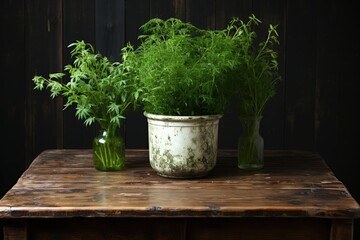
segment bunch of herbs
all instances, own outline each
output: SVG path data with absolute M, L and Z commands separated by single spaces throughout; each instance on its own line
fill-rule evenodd
M 76 105 L 76 116 L 79 120 L 83 120 L 85 125 L 90 125 L 96 122 L 104 129 L 108 129 L 112 125 L 119 127 L 127 112 L 132 107 L 136 107 L 139 94 L 136 84 L 131 74 L 131 66 L 126 61 L 118 62 L 110 62 L 109 59 L 99 53 L 95 53 L 94 49 L 92 45 L 83 41 L 77 41 L 67 47 L 72 47 L 71 56 L 74 60 L 73 64 L 66 65 L 63 72 L 67 72 L 70 78 L 66 84 L 62 81 L 67 73 L 51 73 L 48 78 L 36 75 L 33 79 L 35 85 L 34 89 L 41 90 L 47 88 L 50 90 L 52 99 L 58 96 L 66 97 L 65 109 L 72 105 Z M 134 48 L 129 44 L 121 50 L 123 60 L 125 60 Z
M 263 167 L 263 152 L 264 144 L 263 139 L 259 134 L 259 126 L 263 113 L 265 107 L 268 102 L 276 93 L 276 85 L 280 78 L 278 71 L 278 56 L 275 45 L 279 44 L 277 26 L 269 25 L 265 40 L 261 41 L 257 41 L 256 27 L 262 22 L 252 14 L 246 23 L 238 18 L 234 18 L 231 23 L 232 29 L 234 36 L 242 36 L 236 39 L 239 59 L 239 64 L 235 70 L 233 78 L 237 90 L 235 95 L 240 114 L 240 119 L 242 126 L 242 135 L 240 138 L 238 146 L 238 164 L 239 168 L 248 169 L 257 169 Z
M 144 35 L 139 36 L 141 43 L 133 56 L 137 64 L 136 69 L 143 92 L 142 99 L 145 112 L 164 115 L 179 115 L 186 116 L 218 114 L 223 112 L 227 106 L 233 92 L 233 85 L 227 75 L 233 69 L 237 66 L 238 60 L 234 53 L 237 47 L 228 29 L 218 30 L 210 30 L 200 29 L 189 23 L 183 22 L 179 19 L 171 18 L 164 20 L 157 18 L 153 18 L 140 27 Z
M 278 72 L 278 54 L 275 46 L 279 44 L 278 38 L 277 25 L 269 25 L 265 40 L 257 42 L 257 35 L 255 28 L 262 22 L 253 15 L 249 17 L 249 22 L 244 22 L 238 18 L 234 18 L 231 22 L 231 27 L 234 32 L 234 36 L 242 36 L 233 40 L 237 42 L 237 47 L 239 59 L 239 64 L 234 72 L 234 81 L 237 85 L 236 99 L 238 104 L 241 116 L 252 117 L 258 117 L 262 116 L 264 108 L 268 102 L 276 93 L 276 85 L 281 78 Z

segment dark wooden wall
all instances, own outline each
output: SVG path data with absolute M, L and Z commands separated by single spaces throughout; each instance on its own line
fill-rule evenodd
M 50 148 L 90 148 L 92 138 L 96 132 L 95 127 L 86 127 L 75 118 L 73 109 L 62 111 L 62 99 L 52 100 L 47 92 L 34 91 L 31 79 L 36 74 L 46 75 L 52 72 L 62 71 L 63 66 L 71 62 L 67 45 L 77 40 L 84 40 L 93 44 L 96 49 L 113 60 L 120 60 L 120 48 L 127 42 L 137 45 L 138 27 L 153 17 L 167 18 L 177 17 L 201 27 L 214 29 L 224 27 L 233 16 L 240 17 L 244 20 L 252 13 L 262 20 L 264 29 L 259 32 L 259 37 L 264 36 L 267 24 L 279 24 L 280 42 L 280 69 L 283 80 L 278 86 L 277 94 L 266 107 L 261 127 L 261 131 L 268 149 L 296 149 L 316 151 L 327 161 L 339 179 L 343 181 L 355 198 L 360 202 L 359 147 L 359 118 L 356 111 L 358 107 L 359 57 L 359 8 L 340 0 L 187 0 L 10 0 L 1 0 L 0 5 L 0 20 L 1 42 L 0 46 L 1 100 L 1 130 L 0 197 L 12 186 L 23 171 L 42 150 Z M 128 148 L 147 148 L 147 123 L 140 110 L 129 114 L 123 128 Z M 235 148 L 240 129 L 235 108 L 231 105 L 221 121 L 219 132 L 219 148 Z

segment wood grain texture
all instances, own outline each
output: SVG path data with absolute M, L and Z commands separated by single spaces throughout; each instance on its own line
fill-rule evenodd
M 4 239 L 7 240 L 20 240 L 18 239 L 24 240 L 28 240 L 28 233 L 27 229 L 26 222 L 25 220 L 21 220 L 13 219 L 9 221 L 7 221 L 7 223 L 4 227 Z
M 157 175 L 148 163 L 148 152 L 144 150 L 127 150 L 126 156 L 127 161 L 125 170 L 118 172 L 101 172 L 93 169 L 91 150 L 47 150 L 41 153 L 23 174 L 16 184 L 3 198 L 0 203 L 0 218 L 56 218 L 79 217 L 307 217 L 339 219 L 352 219 L 360 216 L 360 209 L 358 204 L 318 155 L 308 152 L 280 151 L 267 151 L 264 170 L 249 172 L 237 169 L 233 150 L 220 151 L 217 167 L 207 176 L 199 179 L 179 180 L 164 178 Z
M 330 234 L 330 240 L 342 240 L 353 239 L 353 225 L 354 225 L 352 220 L 336 220 L 338 219 L 334 220 L 333 221 Z
M 107 1 L 95 0 L 95 15 L 96 13 L 95 22 L 96 34 L 95 38 L 96 46 L 96 50 L 108 58 L 111 62 L 116 61 L 121 61 L 121 50 L 125 45 L 125 0 L 115 0 Z

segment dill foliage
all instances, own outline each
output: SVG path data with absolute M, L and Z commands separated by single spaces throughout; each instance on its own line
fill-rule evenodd
M 265 40 L 261 41 L 257 40 L 257 35 L 255 29 L 262 22 L 253 15 L 249 17 L 249 22 L 244 22 L 238 18 L 234 18 L 231 22 L 231 26 L 235 36 L 242 36 L 238 38 L 233 38 L 236 42 L 239 60 L 239 64 L 234 72 L 235 76 L 231 77 L 235 80 L 237 90 L 235 98 L 238 104 L 241 116 L 261 117 L 266 104 L 276 93 L 276 85 L 281 78 L 278 72 L 278 54 L 275 46 L 279 44 L 277 29 L 277 25 L 274 26 L 270 24 L 267 30 L 267 34 Z
M 175 18 L 164 20 L 157 18 L 153 18 L 139 28 L 143 34 L 139 36 L 141 43 L 132 56 L 136 65 L 135 69 L 142 91 L 142 100 L 144 111 L 155 114 L 168 115 L 186 115 L 190 116 L 197 115 L 222 114 L 233 94 L 233 84 L 228 74 L 238 65 L 237 46 L 234 38 L 240 37 L 234 35 L 231 27 L 221 30 L 208 30 L 200 29 L 191 24 Z

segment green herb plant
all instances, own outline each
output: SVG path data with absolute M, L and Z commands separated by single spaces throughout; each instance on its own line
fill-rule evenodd
M 183 22 L 179 19 L 171 18 L 164 20 L 157 18 L 153 18 L 140 27 L 144 35 L 139 36 L 141 43 L 133 57 L 137 65 L 136 69 L 143 94 L 142 101 L 145 112 L 164 115 L 188 116 L 218 114 L 223 113 L 232 95 L 233 85 L 229 80 L 228 73 L 237 66 L 238 60 L 235 55 L 236 47 L 231 31 L 227 28 L 222 30 L 210 30 L 200 29 L 189 23 Z
M 73 64 L 66 65 L 63 73 L 50 73 L 48 78 L 41 76 L 34 76 L 33 81 L 35 85 L 34 89 L 38 90 L 49 89 L 52 97 L 62 96 L 66 98 L 64 106 L 64 110 L 72 105 L 76 105 L 76 111 L 75 116 L 87 126 L 98 123 L 101 128 L 107 130 L 107 137 L 111 137 L 121 125 L 121 123 L 129 109 L 137 107 L 137 101 L 140 90 L 134 80 L 131 73 L 131 65 L 126 62 L 126 58 L 134 48 L 129 44 L 121 50 L 123 62 L 111 62 L 104 56 L 99 53 L 95 53 L 94 49 L 91 44 L 81 41 L 77 41 L 68 46 L 74 49 L 71 52 L 71 56 L 74 60 Z M 111 164 L 105 161 L 116 161 L 117 157 L 108 144 L 103 144 L 101 150 L 96 152 L 98 158 L 103 162 L 104 166 Z M 61 80 L 68 75 L 70 80 L 66 83 Z
M 277 27 L 270 24 L 268 30 L 266 38 L 264 41 L 260 41 L 256 46 L 255 42 L 258 35 L 254 29 L 258 25 L 262 22 L 252 14 L 246 23 L 238 18 L 234 18 L 231 23 L 235 36 L 241 36 L 241 41 L 236 39 L 239 56 L 239 64 L 235 72 L 236 75 L 234 80 L 238 86 L 237 87 L 236 99 L 239 105 L 240 115 L 245 116 L 259 117 L 262 116 L 264 108 L 268 102 L 276 93 L 276 85 L 281 78 L 278 72 L 278 54 L 274 46 L 279 44 Z
M 239 168 L 261 168 L 263 165 L 263 140 L 259 133 L 259 125 L 262 118 L 264 108 L 268 102 L 276 94 L 276 85 L 281 78 L 278 72 L 278 55 L 275 47 L 279 44 L 277 26 L 269 25 L 265 40 L 256 43 L 257 34 L 254 28 L 262 22 L 253 15 L 251 15 L 246 23 L 238 18 L 234 18 L 231 23 L 233 34 L 241 37 L 241 42 L 236 39 L 239 59 L 239 64 L 234 72 L 234 82 L 237 84 L 235 97 L 240 113 L 240 120 L 242 124 L 243 134 L 238 146 L 239 158 Z

